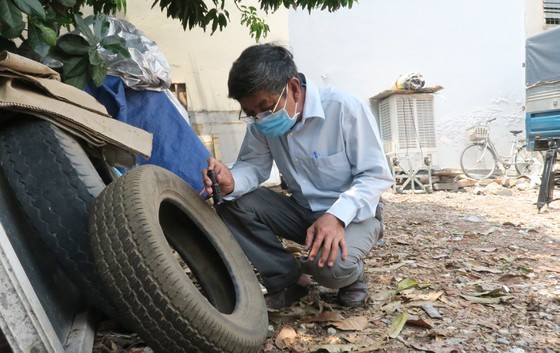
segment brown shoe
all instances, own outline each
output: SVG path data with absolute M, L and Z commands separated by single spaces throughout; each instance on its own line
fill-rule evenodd
M 308 294 L 309 290 L 308 287 L 301 286 L 297 284 L 295 284 L 276 292 L 265 295 L 265 301 L 268 309 L 279 310 L 285 307 L 290 306 Z
M 351 307 L 356 307 L 364 305 L 369 296 L 368 292 L 368 288 L 363 275 L 362 278 L 347 286 L 339 289 L 338 296 L 339 301 L 342 306 Z

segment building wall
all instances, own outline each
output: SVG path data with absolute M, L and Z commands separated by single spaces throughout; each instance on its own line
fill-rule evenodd
M 488 118 L 497 117 L 491 134 L 501 141 L 500 150 L 506 153 L 503 141 L 509 138 L 507 130 L 524 127 L 524 72 L 523 68 L 525 32 L 524 20 L 525 2 L 521 0 L 474 0 L 466 1 L 428 0 L 422 1 L 394 0 L 381 2 L 365 1 L 355 4 L 353 9 L 332 13 L 295 11 L 290 12 L 290 41 L 301 71 L 306 72 L 317 84 L 340 86 L 354 93 L 365 101 L 380 92 L 390 88 L 400 74 L 416 71 L 424 75 L 426 86 L 440 85 L 445 88 L 436 95 L 435 104 L 436 129 L 440 167 L 459 167 L 459 155 L 467 142 L 465 129 Z
M 415 71 L 424 75 L 426 86 L 440 85 L 445 88 L 436 95 L 435 106 L 439 168 L 458 168 L 460 153 L 467 142 L 465 129 L 490 117 L 497 117 L 491 135 L 498 140 L 500 152 L 507 153 L 508 129 L 524 129 L 524 53 L 525 37 L 544 31 L 541 0 L 472 0 L 468 1 L 428 0 L 423 1 L 395 0 L 390 1 L 363 1 L 354 4 L 353 8 L 340 10 L 334 13 L 313 11 L 311 15 L 306 11 L 282 10 L 266 18 L 273 31 L 265 41 L 277 41 L 287 44 L 293 49 L 299 68 L 318 84 L 339 86 L 354 93 L 366 102 L 379 92 L 390 88 L 400 74 Z M 126 17 L 159 45 L 171 65 L 174 82 L 187 82 L 190 119 L 195 130 L 201 134 L 218 134 L 222 159 L 227 163 L 234 162 L 246 127 L 237 121 L 238 103 L 227 97 L 227 75 L 232 62 L 244 48 L 256 42 L 248 36 L 248 30 L 239 24 L 239 17 L 235 8 L 229 8 L 232 20 L 224 32 L 218 32 L 211 36 L 199 29 L 184 32 L 178 21 L 168 19 L 157 9 L 151 9 L 152 0 L 137 0 L 130 3 Z
M 541 33 L 547 29 L 545 23 L 545 18 L 543 8 L 543 0 L 525 0 L 525 11 L 524 15 L 525 23 L 525 31 L 526 37 L 528 37 Z
M 184 31 L 179 21 L 166 18 L 159 8 L 151 9 L 153 0 L 136 0 L 128 2 L 128 9 L 124 18 L 143 31 L 146 36 L 157 43 L 171 66 L 173 82 L 185 82 L 187 87 L 188 109 L 192 126 L 201 135 L 218 134 L 220 154 L 223 161 L 229 163 L 235 161 L 245 130 L 245 123 L 238 121 L 239 103 L 227 97 L 227 78 L 231 65 L 244 48 L 256 43 L 245 26 L 240 25 L 239 11 L 228 2 L 226 8 L 230 14 L 231 22 L 222 33 L 218 31 L 211 36 L 209 31 L 205 32 L 198 28 Z M 288 44 L 288 10 L 281 10 L 265 19 L 272 29 L 267 40 Z M 249 0 L 247 4 L 256 4 L 255 0 Z

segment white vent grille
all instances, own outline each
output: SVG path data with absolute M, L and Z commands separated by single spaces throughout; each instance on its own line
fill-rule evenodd
M 389 151 L 392 149 L 391 144 L 392 139 L 391 122 L 391 117 L 389 100 L 385 99 L 379 105 L 379 112 L 381 129 L 381 135 L 383 146 L 385 151 Z
M 421 147 L 432 148 L 436 148 L 436 143 L 435 128 L 433 110 L 433 100 L 431 96 L 429 97 L 420 97 L 416 99 L 417 117 L 419 141 Z
M 560 1 L 558 0 L 543 0 L 543 8 L 544 12 L 545 22 L 548 25 L 556 25 L 560 24 Z
M 382 100 L 378 104 L 378 111 L 380 123 L 380 130 L 385 152 L 389 154 L 398 155 L 402 155 L 419 154 L 432 157 L 435 161 L 436 147 L 436 143 L 433 94 L 427 94 L 419 93 L 417 94 L 394 94 Z
M 430 96 L 421 97 L 421 96 L 404 95 L 396 97 L 396 110 L 398 129 L 399 148 L 436 148 L 435 137 L 435 131 L 433 111 L 433 98 Z
M 400 148 L 413 148 L 417 147 L 416 130 L 416 125 L 414 117 L 414 99 L 408 96 L 397 97 L 396 102 L 396 109 L 398 129 L 398 140 Z

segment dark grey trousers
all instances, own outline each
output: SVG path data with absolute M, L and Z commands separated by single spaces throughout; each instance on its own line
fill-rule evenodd
M 305 243 L 306 231 L 325 211 L 314 212 L 296 203 L 292 198 L 264 188 L 259 188 L 233 201 L 227 201 L 218 207 L 218 213 L 239 243 L 249 259 L 260 274 L 265 286 L 270 293 L 280 290 L 296 282 L 302 273 L 310 274 L 320 285 L 331 288 L 340 288 L 355 282 L 363 273 L 363 259 L 376 243 L 382 232 L 382 224 L 376 217 L 358 223 L 352 222 L 345 228 L 345 240 L 348 252 L 346 260 L 342 262 L 340 250 L 334 266 L 319 268 L 317 264 L 320 253 L 312 263 L 304 256 L 298 262 L 290 251 L 285 249 L 278 236 L 301 244 Z

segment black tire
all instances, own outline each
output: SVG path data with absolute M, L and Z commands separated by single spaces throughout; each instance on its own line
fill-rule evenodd
M 202 352 L 206 353 L 233 352 L 237 353 L 254 352 L 263 344 L 267 333 L 268 319 L 263 296 L 256 276 L 244 253 L 227 228 L 214 211 L 191 187 L 171 172 L 157 166 L 145 165 L 130 171 L 108 186 L 97 199 L 91 214 L 90 229 L 93 252 L 106 287 L 125 320 L 129 320 L 132 327 L 157 353 L 172 352 Z M 185 262 L 192 277 L 187 274 L 179 261 Z
M 19 116 L 2 126 L 0 130 L 0 166 L 13 191 L 21 209 L 48 250 L 52 252 L 63 270 L 82 292 L 90 303 L 109 315 L 114 312 L 102 288 L 102 283 L 91 252 L 88 227 L 89 210 L 95 198 L 105 186 L 79 143 L 72 137 L 50 123 L 38 118 Z
M 490 177 L 495 171 L 497 163 L 497 159 L 494 152 L 483 144 L 474 143 L 465 148 L 461 155 L 460 162 L 461 167 L 465 175 L 474 179 L 481 180 Z

